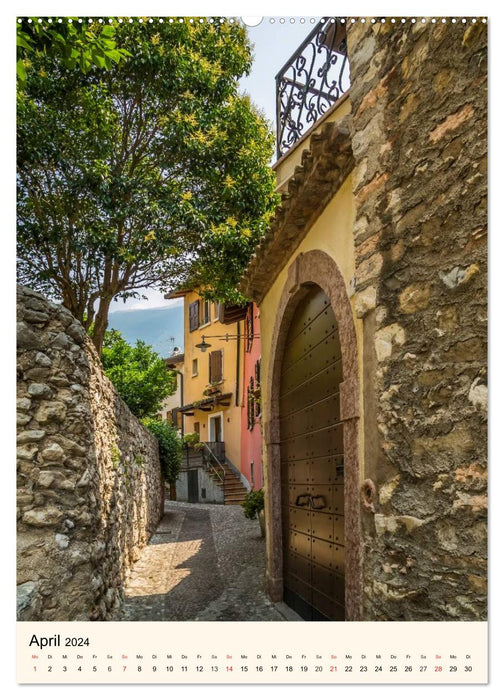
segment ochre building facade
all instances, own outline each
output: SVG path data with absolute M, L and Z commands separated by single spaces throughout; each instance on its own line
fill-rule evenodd
M 197 291 L 178 292 L 184 299 L 184 403 L 182 407 L 184 424 L 184 433 L 198 433 L 202 441 L 209 443 L 224 443 L 226 458 L 239 470 L 241 450 L 240 438 L 241 430 L 242 383 L 243 365 L 243 322 L 239 322 L 231 328 L 219 321 L 219 306 L 203 299 Z M 205 335 L 209 347 L 203 351 L 198 347 Z M 226 342 L 226 334 L 234 337 Z

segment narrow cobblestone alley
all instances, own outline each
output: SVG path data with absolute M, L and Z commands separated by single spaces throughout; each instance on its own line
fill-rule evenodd
M 130 621 L 148 620 L 152 621 L 173 620 L 273 621 L 285 619 L 267 597 L 265 591 L 265 562 L 264 539 L 260 538 L 259 522 L 245 519 L 241 506 L 229 506 L 181 503 L 166 500 L 164 517 L 133 569 L 125 590 L 125 601 L 117 620 Z

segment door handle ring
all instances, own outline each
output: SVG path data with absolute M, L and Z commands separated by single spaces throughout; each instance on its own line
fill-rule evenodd
M 309 504 L 310 500 L 310 495 L 308 494 L 298 494 L 295 503 L 296 506 L 301 506 L 301 507 Z M 301 503 L 301 499 L 307 499 L 302 501 Z
M 327 504 L 324 495 L 320 494 L 321 495 L 310 496 L 310 500 L 312 509 L 317 510 L 321 510 L 327 507 Z M 322 504 L 317 506 L 314 502 L 316 500 L 321 500 Z

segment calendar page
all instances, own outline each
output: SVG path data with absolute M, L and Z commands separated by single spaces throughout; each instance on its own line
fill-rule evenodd
M 488 683 L 487 634 L 487 18 L 483 16 L 356 16 L 343 6 L 322 14 L 261 16 L 136 14 L 16 17 L 17 177 L 17 682 L 24 686 L 52 684 L 394 684 L 479 685 Z

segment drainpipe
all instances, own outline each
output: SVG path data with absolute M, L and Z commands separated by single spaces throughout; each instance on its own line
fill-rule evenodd
M 239 398 L 239 386 L 240 364 L 240 339 L 241 341 L 240 332 L 240 320 L 237 323 L 237 351 L 236 358 L 237 356 L 236 363 L 236 380 L 235 401 L 235 405 L 239 406 L 240 403 Z

